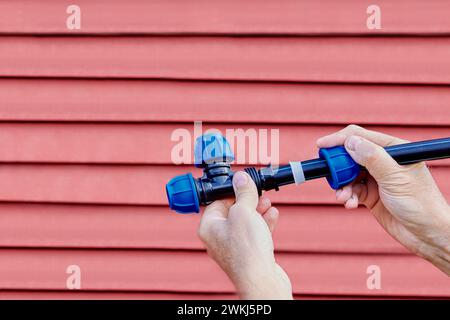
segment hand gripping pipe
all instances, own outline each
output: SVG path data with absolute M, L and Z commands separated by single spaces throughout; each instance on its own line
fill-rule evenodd
M 188 213 L 199 212 L 200 205 L 206 205 L 216 200 L 234 196 L 234 190 L 232 185 L 233 173 L 230 163 L 234 160 L 234 156 L 226 139 L 221 134 L 208 134 L 197 138 L 195 146 L 195 166 L 203 169 L 204 174 L 201 178 L 194 179 L 191 173 L 177 176 L 170 180 L 166 186 L 166 190 L 170 208 L 179 213 Z M 356 179 L 363 168 L 352 159 L 343 146 L 328 148 L 319 149 L 319 158 L 303 161 L 291 162 L 287 165 L 276 167 L 269 166 L 258 170 L 253 167 L 244 169 L 255 182 L 259 195 L 266 191 L 274 189 L 278 191 L 279 187 L 293 183 L 300 184 L 309 180 L 325 177 L 332 189 L 338 189 L 348 184 Z M 429 160 L 441 159 L 450 157 L 450 137 L 439 139 L 408 143 L 384 148 L 398 163 L 404 165 Z

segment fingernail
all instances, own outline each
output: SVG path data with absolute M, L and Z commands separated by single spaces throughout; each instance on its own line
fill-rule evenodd
M 267 206 L 267 205 L 271 204 L 270 201 L 270 199 L 263 197 L 259 198 L 261 199 L 262 204 Z
M 276 210 L 271 210 L 270 215 L 271 218 L 276 218 L 276 217 L 279 213 L 279 211 L 275 209 Z
M 362 139 L 360 137 L 354 136 L 350 136 L 346 141 L 346 147 L 351 151 L 356 151 L 358 146 L 362 143 Z
M 233 183 L 236 188 L 242 187 L 242 186 L 246 185 L 248 181 L 247 176 L 245 173 L 241 172 L 236 172 L 233 177 Z

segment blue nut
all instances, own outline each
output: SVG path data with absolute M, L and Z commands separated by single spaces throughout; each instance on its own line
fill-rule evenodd
M 195 157 L 195 166 L 201 168 L 205 167 L 210 164 L 220 162 L 231 163 L 234 159 L 234 155 L 231 150 L 230 146 L 225 137 L 220 134 L 216 133 L 212 133 L 210 134 L 206 134 L 201 136 L 196 140 L 194 153 Z
M 338 189 L 352 182 L 357 178 L 360 173 L 361 168 L 351 157 L 342 145 L 337 147 L 327 148 L 323 148 L 319 150 L 319 157 L 327 162 L 331 174 L 327 178 L 327 180 L 332 189 Z
M 191 173 L 188 174 L 176 176 L 169 181 L 166 186 L 166 191 L 169 203 L 170 208 L 175 211 L 182 214 L 188 213 L 199 212 L 199 201 L 194 179 Z

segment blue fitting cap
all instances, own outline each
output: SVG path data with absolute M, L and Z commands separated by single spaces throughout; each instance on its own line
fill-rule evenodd
M 188 213 L 199 212 L 199 201 L 195 184 L 194 179 L 191 173 L 188 174 L 176 176 L 169 181 L 166 186 L 166 191 L 169 203 L 170 208 L 175 211 L 183 214 Z
M 319 157 L 327 162 L 331 174 L 327 178 L 327 180 L 332 189 L 338 189 L 354 181 L 359 174 L 361 169 L 359 165 L 354 161 L 342 145 L 337 147 L 327 148 L 323 148 L 319 150 Z
M 234 161 L 234 156 L 232 151 L 227 140 L 221 134 L 215 133 L 211 133 L 200 136 L 196 141 L 194 153 L 195 155 L 195 166 L 200 168 L 204 167 L 209 164 L 220 162 L 224 162 L 228 163 Z

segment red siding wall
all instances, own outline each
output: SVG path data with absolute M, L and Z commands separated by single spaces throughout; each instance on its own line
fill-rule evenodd
M 412 140 L 450 136 L 450 25 L 448 1 L 376 1 L 382 9 L 382 30 L 366 29 L 366 9 L 373 1 L 275 1 L 202 0 L 193 2 L 179 0 L 129 1 L 78 0 L 82 15 L 81 30 L 66 30 L 66 2 L 53 0 L 29 1 L 0 1 L 0 298 L 235 298 L 232 285 L 206 254 L 195 233 L 200 216 L 181 216 L 167 210 L 164 186 L 170 177 L 194 169 L 170 164 L 171 134 L 175 128 L 193 129 L 193 121 L 205 121 L 204 128 L 280 128 L 280 157 L 282 162 L 315 157 L 314 139 L 352 122 Z M 277 258 L 290 275 L 297 298 L 400 297 L 450 297 L 450 280 L 428 263 L 412 255 L 389 237 L 363 207 L 349 212 L 334 204 L 334 195 L 324 181 L 312 181 L 300 187 L 290 186 L 268 196 L 280 207 L 281 219 L 275 234 Z M 450 199 L 450 160 L 432 162 L 432 172 L 446 197 Z M 368 265 L 380 265 L 382 272 L 382 289 L 368 290 L 366 284 Z M 81 291 L 66 289 L 67 266 L 78 265 L 81 269 Z

